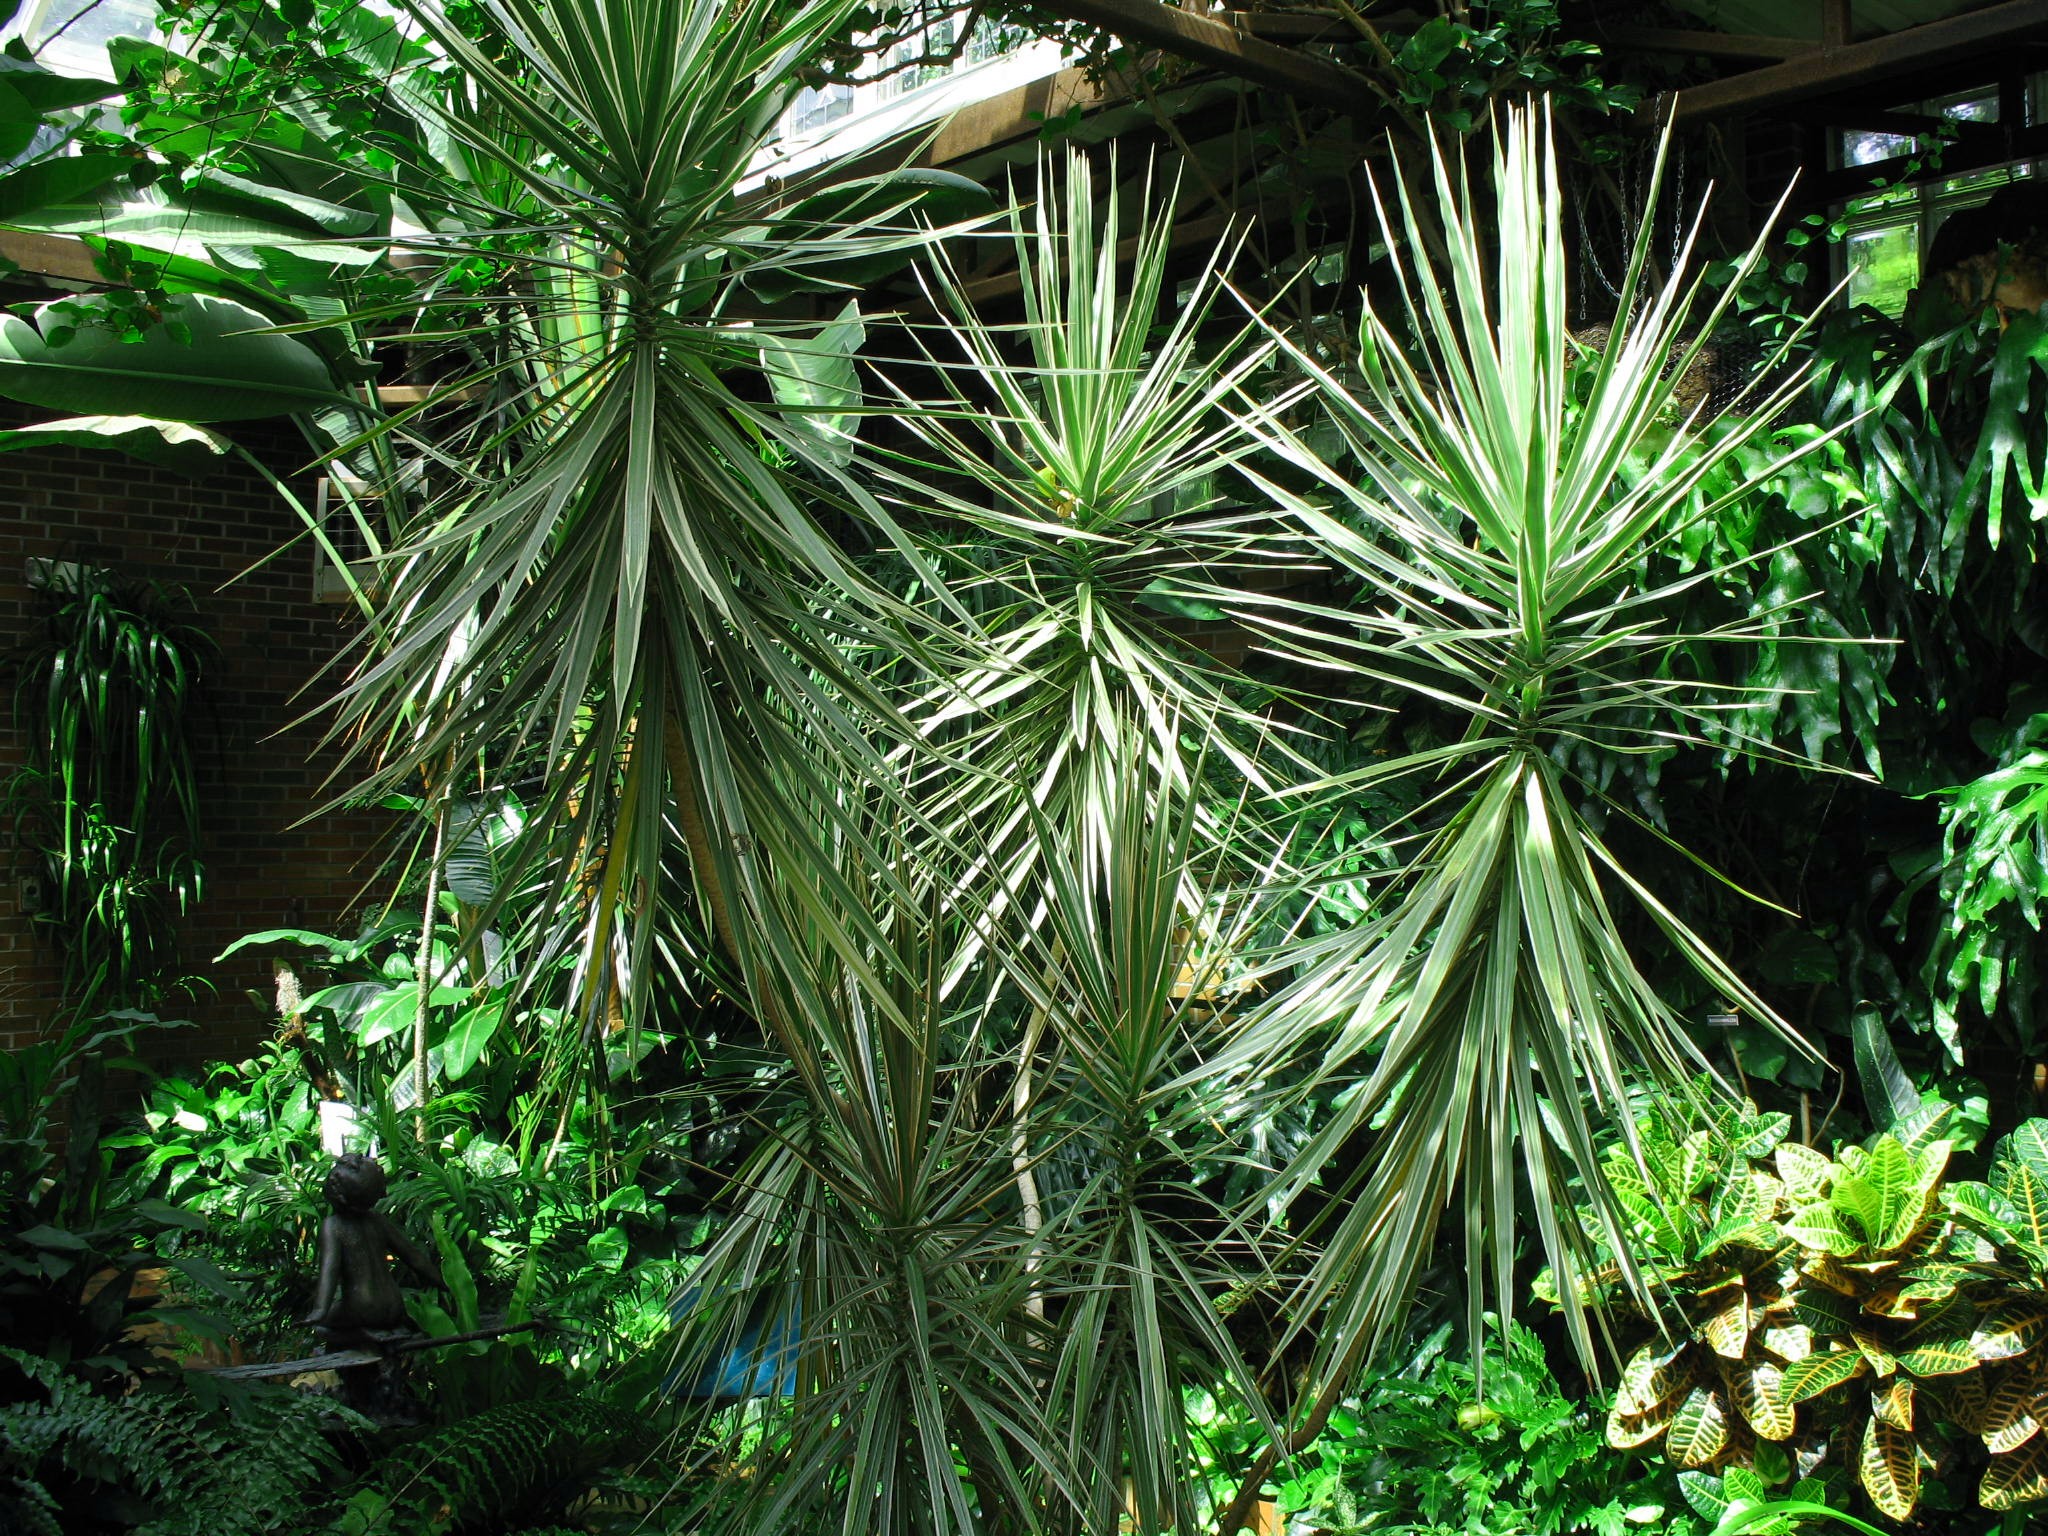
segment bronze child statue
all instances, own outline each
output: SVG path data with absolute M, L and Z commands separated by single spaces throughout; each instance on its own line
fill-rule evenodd
M 321 1223 L 318 1241 L 319 1266 L 314 1306 L 304 1319 L 334 1344 L 374 1342 L 380 1336 L 408 1330 L 409 1321 L 401 1293 L 388 1265 L 387 1256 L 395 1256 L 422 1280 L 439 1285 L 440 1271 L 432 1256 L 406 1236 L 389 1217 L 373 1209 L 386 1192 L 386 1177 L 380 1164 L 368 1156 L 350 1152 L 339 1157 L 324 1183 L 324 1194 L 334 1209 Z

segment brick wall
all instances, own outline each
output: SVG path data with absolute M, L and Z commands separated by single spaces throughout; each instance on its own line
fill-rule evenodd
M 263 928 L 297 926 L 346 931 L 374 867 L 378 822 L 354 815 L 293 826 L 319 804 L 325 766 L 313 761 L 319 726 L 289 726 L 319 695 L 299 693 L 354 632 L 350 609 L 312 600 L 311 555 L 303 542 L 243 576 L 299 532 L 298 516 L 253 469 L 232 460 L 199 481 L 107 451 L 60 449 L 0 455 L 0 655 L 20 646 L 38 611 L 26 564 L 37 557 L 81 561 L 187 587 L 222 654 L 204 689 L 199 767 L 204 825 L 205 900 L 185 921 L 184 967 L 213 984 L 184 1006 L 165 1008 L 202 1026 L 156 1037 L 149 1053 L 165 1062 L 237 1059 L 266 1033 L 270 1022 L 245 991 L 271 992 L 270 956 L 246 953 L 219 964 L 213 959 L 234 937 Z M 46 1029 L 58 999 L 53 958 L 20 911 L 12 848 L 0 858 L 0 1049 L 26 1045 Z M 292 429 L 255 424 L 234 430 L 239 440 L 286 476 L 307 454 Z M 0 705 L 0 777 L 23 761 L 10 693 Z M 313 486 L 301 476 L 294 488 L 310 506 Z

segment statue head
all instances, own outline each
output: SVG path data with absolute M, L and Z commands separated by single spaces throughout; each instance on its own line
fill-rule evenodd
M 347 1153 L 338 1157 L 323 1186 L 325 1196 L 332 1206 L 339 1211 L 365 1212 L 373 1208 L 386 1192 L 386 1176 L 381 1166 L 374 1158 L 358 1153 Z

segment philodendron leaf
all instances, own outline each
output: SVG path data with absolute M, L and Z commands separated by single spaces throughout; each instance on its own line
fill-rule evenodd
M 1700 1466 L 1712 1460 L 1726 1444 L 1728 1431 L 1726 1411 L 1718 1392 L 1706 1387 L 1694 1388 L 1681 1404 L 1668 1429 L 1665 1438 L 1666 1454 L 1675 1465 L 1682 1467 Z
M 442 1044 L 442 1066 L 448 1080 L 457 1081 L 472 1068 L 502 1023 L 507 1011 L 507 1001 L 501 997 L 474 1004 L 457 1016 Z
M 2048 1497 L 2048 1436 L 2036 1435 L 2014 1452 L 1993 1457 L 1980 1485 L 1979 1502 L 1985 1509 L 2004 1512 Z
M 763 342 L 760 357 L 777 402 L 784 407 L 792 427 L 814 441 L 819 452 L 832 464 L 843 466 L 851 461 L 857 416 L 852 414 L 862 401 L 862 391 L 854 359 L 866 336 L 857 301 L 849 301 L 834 320 L 809 337 L 778 335 Z
M 1914 1115 L 1920 1108 L 1920 1097 L 1904 1071 L 1889 1040 L 1881 1015 L 1876 1008 L 1866 1005 L 1857 1009 L 1852 1020 L 1853 1052 L 1857 1073 L 1872 1123 L 1883 1131 Z
M 232 447 L 226 438 L 193 423 L 134 416 L 83 416 L 52 421 L 0 432 L 0 452 L 35 450 L 57 445 L 114 449 L 144 461 L 199 477 Z
M 1911 1433 L 1874 1416 L 1867 1421 L 1858 1461 L 1860 1481 L 1876 1507 L 1894 1520 L 1910 1519 L 1918 1500 L 1920 1472 L 1916 1442 Z
M 259 313 L 228 300 L 184 294 L 166 302 L 160 322 L 148 325 L 136 339 L 125 339 L 130 318 L 102 297 L 56 300 L 36 311 L 34 326 L 13 314 L 0 315 L 0 396 L 35 405 L 89 415 L 125 415 L 179 422 L 229 421 L 281 416 L 342 402 L 322 355 L 294 337 L 269 333 L 270 322 Z

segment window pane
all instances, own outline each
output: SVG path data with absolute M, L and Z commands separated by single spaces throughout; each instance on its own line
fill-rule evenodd
M 1870 131 L 1850 131 L 1842 134 L 1842 151 L 1843 163 L 1850 166 L 1868 164 L 1913 153 L 1917 147 L 1913 136 Z
M 154 38 L 156 30 L 156 6 L 152 0 L 29 0 L 14 23 L 0 35 L 23 35 L 43 65 L 59 72 L 112 79 L 112 69 L 105 45 L 115 37 Z
M 1919 279 L 1919 252 L 1916 226 L 1908 224 L 1851 233 L 1846 243 L 1846 258 L 1849 271 L 1848 299 L 1853 304 L 1867 304 L 1894 318 L 1902 313 L 1907 297 Z

